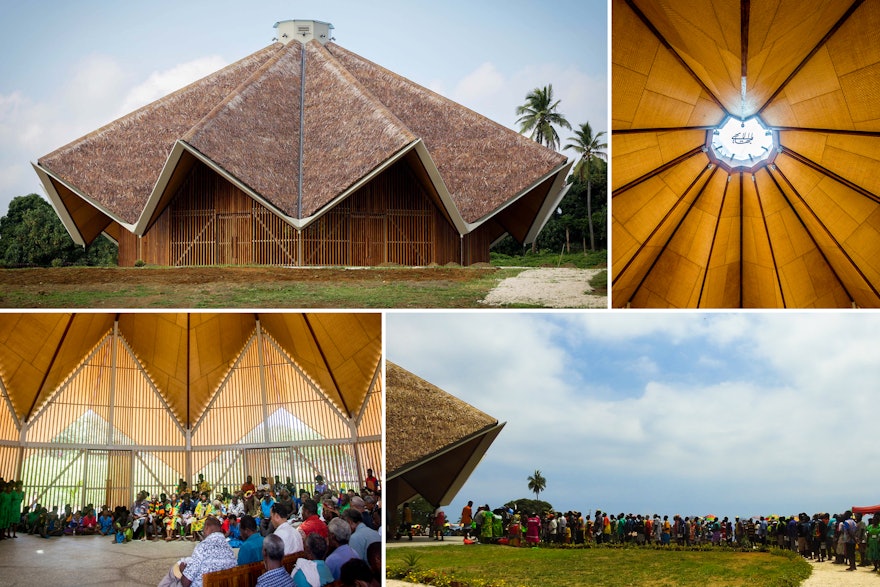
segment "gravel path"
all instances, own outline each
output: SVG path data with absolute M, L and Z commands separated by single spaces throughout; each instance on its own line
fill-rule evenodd
M 877 587 L 880 583 L 880 574 L 871 571 L 872 567 L 858 567 L 856 571 L 846 571 L 846 565 L 837 565 L 826 562 L 821 563 L 809 561 L 813 569 L 811 576 L 800 587 L 859 587 L 872 586 Z
M 500 306 L 516 304 L 538 305 L 549 308 L 608 308 L 607 296 L 591 295 L 592 288 L 589 284 L 590 279 L 604 269 L 535 268 L 526 270 L 514 277 L 505 279 L 487 295 L 483 303 L 489 306 Z

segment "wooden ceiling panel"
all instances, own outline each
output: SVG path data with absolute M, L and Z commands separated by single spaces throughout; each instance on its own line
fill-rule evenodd
M 873 64 L 880 62 L 880 45 L 877 41 L 877 32 L 880 28 L 880 10 L 875 2 L 868 1 L 863 3 L 829 40 L 827 46 L 838 75 L 845 75 Z
M 849 112 L 843 91 L 834 91 L 800 103 L 790 104 L 797 121 L 797 126 L 809 128 L 823 128 L 839 130 L 851 130 L 855 128 L 852 117 Z
M 612 89 L 613 103 L 612 114 L 613 118 L 612 129 L 628 129 L 632 127 L 632 123 L 638 109 L 647 79 L 647 75 L 635 72 L 617 65 L 612 64 Z
M 736 0 L 616 0 L 613 5 L 612 56 L 622 43 L 633 56 L 642 42 L 656 52 L 649 65 L 629 63 L 626 76 L 613 80 L 612 112 L 618 111 L 618 96 L 625 97 L 620 117 L 614 113 L 615 128 L 629 131 L 612 139 L 612 230 L 614 283 L 612 305 L 643 305 L 703 307 L 845 307 L 851 296 L 860 306 L 876 306 L 880 277 L 875 268 L 880 240 L 877 211 L 880 206 L 880 137 L 850 134 L 851 130 L 880 132 L 880 46 L 873 39 L 880 24 L 880 2 L 823 0 L 805 4 L 797 0 L 771 0 L 749 3 L 748 22 L 741 22 L 742 3 Z M 757 112 L 767 125 L 791 129 L 779 131 L 780 151 L 770 165 L 758 171 L 758 192 L 749 174 L 741 189 L 738 174 L 732 175 L 723 204 L 715 180 L 683 218 L 678 215 L 699 169 L 683 173 L 683 162 L 664 171 L 663 167 L 689 151 L 678 136 L 658 134 L 658 129 L 719 124 L 725 113 L 719 103 L 733 116 Z M 697 98 L 686 84 L 702 82 Z M 747 29 L 747 45 L 740 46 L 740 34 Z M 702 272 L 695 287 L 693 266 Z
M 612 172 L 612 189 L 616 189 L 643 176 L 702 144 L 705 140 L 705 131 L 696 130 L 694 131 L 684 131 L 649 133 L 620 134 L 612 136 L 612 150 L 614 154 L 614 164 Z
M 612 63 L 641 74 L 648 75 L 657 52 L 661 46 L 659 40 L 651 34 L 649 30 L 633 11 L 626 4 L 624 0 L 614 0 L 612 11 L 612 37 L 614 41 L 614 49 L 612 53 Z
M 821 48 L 785 87 L 784 93 L 791 104 L 795 104 L 828 93 L 841 89 L 839 79 L 835 71 L 829 54 L 826 48 Z
M 690 1 L 662 2 L 640 0 L 635 3 L 664 38 L 700 79 L 729 110 L 739 105 L 740 83 L 739 2 L 735 0 L 719 0 L 711 2 Z M 731 23 L 735 23 L 735 30 L 726 32 Z
M 880 130 L 880 125 L 875 123 L 880 119 L 880 83 L 880 63 L 876 63 L 841 77 L 840 82 L 848 110 L 854 123 L 860 123 L 859 128 L 863 130 Z

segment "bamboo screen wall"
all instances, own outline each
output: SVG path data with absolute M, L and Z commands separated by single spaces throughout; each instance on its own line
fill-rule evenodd
M 202 163 L 195 165 L 170 205 L 141 239 L 126 232 L 119 240 L 119 265 L 133 265 L 138 258 L 152 264 L 182 266 L 228 264 L 236 265 L 247 264 L 295 266 L 331 265 L 368 266 L 391 263 L 409 266 L 461 262 L 463 257 L 488 261 L 488 243 L 479 238 L 479 254 L 463 254 L 461 236 L 426 191 L 405 160 L 400 160 L 301 231 L 295 228 Z
M 349 421 L 323 394 L 271 337 L 257 328 L 193 429 L 184 430 L 121 334 L 108 333 L 20 431 L 14 416 L 0 418 L 0 477 L 24 479 L 26 505 L 37 502 L 45 506 L 130 505 L 139 489 L 171 495 L 180 478 L 193 482 L 201 472 L 216 489 L 239 487 L 247 475 L 290 477 L 297 487 L 313 488 L 315 475 L 322 474 L 332 487 L 358 487 L 366 475 L 366 468 L 381 469 L 381 390 L 378 376 L 359 414 Z M 10 410 L 3 386 L 0 410 Z

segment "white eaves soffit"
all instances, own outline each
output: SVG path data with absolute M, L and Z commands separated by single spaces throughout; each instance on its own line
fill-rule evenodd
M 135 226 L 124 222 L 104 207 L 90 198 L 73 186 L 37 163 L 30 163 L 38 176 L 44 188 L 46 195 L 73 241 L 84 248 L 87 244 L 83 236 L 67 209 L 63 200 L 56 190 L 52 180 L 57 181 L 91 206 L 105 215 L 131 231 Z

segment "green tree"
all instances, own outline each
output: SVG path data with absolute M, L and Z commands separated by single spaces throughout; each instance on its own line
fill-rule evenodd
M 563 115 L 556 111 L 561 100 L 554 101 L 552 83 L 542 88 L 536 88 L 527 94 L 525 104 L 517 107 L 516 112 L 521 133 L 530 133 L 530 138 L 553 149 L 558 149 L 560 142 L 559 136 L 554 126 L 557 126 L 571 130 L 570 124 Z
M 509 509 L 518 510 L 523 513 L 527 514 L 531 513 L 542 514 L 545 512 L 553 511 L 553 506 L 548 502 L 541 500 L 537 500 L 530 498 L 519 498 L 521 499 L 511 500 L 504 504 L 504 507 Z
M 84 249 L 74 243 L 50 204 L 37 194 L 16 197 L 11 201 L 7 214 L 0 219 L 0 264 L 9 266 L 32 265 L 42 266 L 61 265 L 116 265 L 118 249 L 112 242 L 103 237 L 99 237 L 90 245 Z
M 565 146 L 564 150 L 572 149 L 579 154 L 579 159 L 575 165 L 573 173 L 582 182 L 586 181 L 587 189 L 587 216 L 590 220 L 588 224 L 590 240 L 590 250 L 595 250 L 595 243 L 592 219 L 591 184 L 591 170 L 594 160 L 600 159 L 607 160 L 607 154 L 602 150 L 607 148 L 607 143 L 601 142 L 604 131 L 594 134 L 589 122 L 581 124 L 579 130 L 575 131 L 575 136 L 569 138 L 569 143 Z
M 528 476 L 528 489 L 536 494 L 536 501 L 538 501 L 540 492 L 546 488 L 547 481 L 542 475 L 540 470 L 535 470 L 533 475 Z

